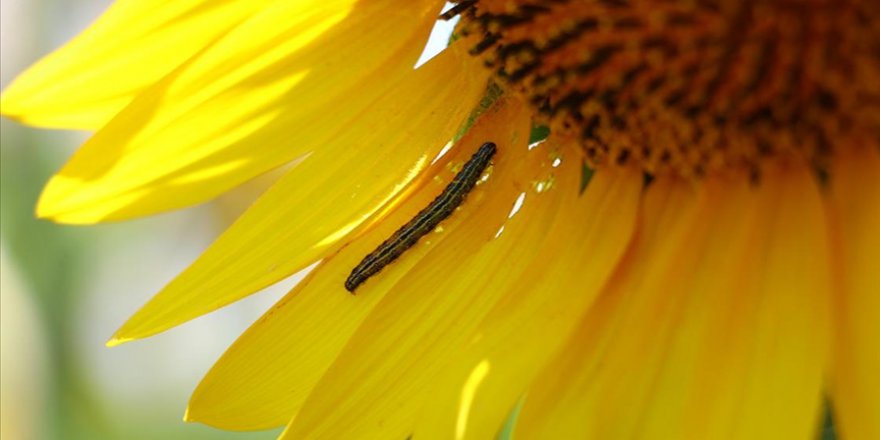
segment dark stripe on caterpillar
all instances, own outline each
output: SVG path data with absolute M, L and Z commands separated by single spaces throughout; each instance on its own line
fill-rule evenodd
M 400 228 L 372 252 L 365 257 L 351 272 L 345 283 L 345 288 L 352 294 L 358 286 L 387 266 L 420 240 L 425 235 L 432 231 L 458 207 L 473 188 L 488 165 L 496 150 L 496 144 L 488 142 L 482 145 L 441 193 L 427 207 L 423 209 L 411 220 Z

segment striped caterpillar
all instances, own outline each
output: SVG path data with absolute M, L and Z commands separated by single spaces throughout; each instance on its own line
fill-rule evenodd
M 463 202 L 467 195 L 473 188 L 492 158 L 496 151 L 496 145 L 490 141 L 482 145 L 441 193 L 431 203 L 363 259 L 351 272 L 345 283 L 345 288 L 353 294 L 357 287 L 399 257 L 408 249 L 414 245 L 425 235 L 435 229 L 438 224 L 451 215 L 458 206 Z

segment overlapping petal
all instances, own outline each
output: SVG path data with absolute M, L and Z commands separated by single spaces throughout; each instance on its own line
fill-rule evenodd
M 166 75 L 236 26 L 277 0 L 238 0 L 219 2 L 200 0 L 182 0 L 170 2 L 151 0 L 120 0 L 113 4 L 99 19 L 66 45 L 47 56 L 18 77 L 4 92 L 0 101 L 3 115 L 30 124 L 57 128 L 98 129 L 130 102 L 134 96 Z
M 522 438 L 615 438 L 808 439 L 814 434 L 822 408 L 822 386 L 828 339 L 827 297 L 829 293 L 828 248 L 823 211 L 817 188 L 803 165 L 790 165 L 767 173 L 759 186 L 751 188 L 746 177 L 714 178 L 696 190 L 688 184 L 666 180 L 655 182 L 646 199 L 639 238 L 600 300 L 560 354 L 532 386 L 522 411 L 517 435 Z
M 535 250 L 535 263 L 517 277 L 516 281 L 477 328 L 474 338 L 463 346 L 426 394 L 430 396 L 430 403 L 420 412 L 415 437 L 440 439 L 491 438 L 525 392 L 534 377 L 575 327 L 620 260 L 634 231 L 642 183 L 638 170 L 609 168 L 597 171 L 582 196 L 572 191 L 567 194 L 548 240 Z M 560 188 L 574 187 L 573 183 L 560 182 Z
M 831 171 L 829 206 L 832 218 L 832 230 L 839 246 L 835 258 L 839 277 L 835 299 L 835 326 L 836 334 L 831 386 L 833 403 L 842 438 L 856 440 L 880 438 L 880 366 L 880 271 L 878 267 L 880 260 L 880 155 L 877 144 L 868 142 L 840 152 Z
M 345 241 L 340 241 L 399 192 L 420 170 L 424 169 L 455 132 L 484 91 L 486 76 L 465 68 L 472 59 L 451 48 L 410 75 L 397 87 L 363 112 L 357 125 L 332 135 L 323 146 L 282 178 L 267 192 L 192 265 L 132 317 L 115 335 L 113 343 L 148 336 L 218 308 L 284 278 L 338 249 Z M 407 126 L 419 128 L 400 129 Z
M 455 164 L 462 164 L 482 142 L 491 139 L 503 145 L 524 139 L 527 120 L 522 115 L 523 108 L 500 104 L 481 117 L 451 151 L 422 175 L 428 180 L 414 183 L 421 187 L 362 236 L 354 240 L 318 267 L 286 297 L 236 341 L 206 376 L 194 393 L 188 409 L 187 419 L 229 429 L 258 429 L 285 424 L 295 415 L 318 380 L 342 350 L 346 343 L 379 302 L 409 270 L 434 250 L 447 248 L 447 240 L 462 228 L 470 228 L 484 210 L 482 184 L 459 210 L 442 225 L 443 232 L 425 238 L 402 257 L 359 288 L 357 297 L 344 290 L 343 283 L 349 272 L 363 257 L 431 201 L 452 177 Z M 509 170 L 494 171 L 487 186 L 497 187 L 495 180 L 509 177 Z M 507 152 L 500 152 L 505 168 L 513 166 L 512 159 L 503 157 Z M 521 124 L 518 129 L 509 130 L 509 117 Z M 474 240 L 478 245 L 485 240 Z
M 357 330 L 286 430 L 282 438 L 403 438 L 410 433 L 416 412 L 431 396 L 424 391 L 459 345 L 474 337 L 473 329 L 492 305 L 507 292 L 519 272 L 533 260 L 535 255 L 514 249 L 529 249 L 540 244 L 549 232 L 550 222 L 558 213 L 565 185 L 539 194 L 531 186 L 534 181 L 555 175 L 566 183 L 576 181 L 570 176 L 564 177 L 549 165 L 553 159 L 545 148 L 527 150 L 529 115 L 523 106 L 517 104 L 486 140 L 495 141 L 499 148 L 491 177 L 481 189 L 480 199 L 468 199 L 454 220 L 462 222 L 457 229 L 442 233 L 449 235 L 444 242 L 411 268 L 382 299 Z M 519 211 L 508 219 L 521 193 L 525 195 Z
M 262 173 L 322 148 L 345 130 L 405 75 L 410 73 L 440 5 L 433 0 L 356 2 L 352 0 L 333 0 L 321 2 L 278 2 L 266 7 L 139 96 L 84 145 L 46 187 L 38 205 L 38 215 L 64 223 L 88 223 L 131 218 L 195 204 L 214 197 Z

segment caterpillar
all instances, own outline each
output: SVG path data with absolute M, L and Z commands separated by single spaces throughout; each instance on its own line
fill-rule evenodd
M 365 257 L 351 272 L 344 285 L 346 289 L 353 294 L 357 287 L 395 260 L 443 221 L 450 216 L 459 205 L 463 202 L 467 195 L 471 191 L 496 152 L 496 145 L 491 142 L 485 142 L 465 164 L 461 170 L 438 196 L 412 219 L 400 228 L 372 252 Z

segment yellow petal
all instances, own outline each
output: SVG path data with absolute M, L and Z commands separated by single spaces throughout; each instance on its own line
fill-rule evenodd
M 479 99 L 485 87 L 485 78 L 467 69 L 473 58 L 454 50 L 447 50 L 410 75 L 395 89 L 369 108 L 347 131 L 336 133 L 321 150 L 317 151 L 283 177 L 268 191 L 192 265 L 133 316 L 116 334 L 111 344 L 151 335 L 216 309 L 286 277 L 332 252 L 344 243 L 340 241 L 396 194 L 437 154 Z
M 827 300 L 830 284 L 824 217 L 817 189 L 803 166 L 793 166 L 765 173 L 759 188 L 750 188 L 745 177 L 715 178 L 698 188 L 664 179 L 654 182 L 646 200 L 640 234 L 625 262 L 566 347 L 531 386 L 516 432 L 518 438 L 741 439 L 804 439 L 813 437 L 822 405 L 822 383 L 828 337 Z
M 88 141 L 49 183 L 39 201 L 37 215 L 66 223 L 89 223 L 130 218 L 195 204 L 212 198 L 264 172 L 334 143 L 339 132 L 358 122 L 367 108 L 409 73 L 424 44 L 439 5 L 433 0 L 369 2 L 337 0 L 320 2 L 277 2 L 237 27 L 192 60 L 143 93 Z M 343 155 L 351 146 L 334 152 Z
M 507 292 L 517 273 L 535 257 L 532 253 L 520 251 L 539 245 L 547 234 L 565 190 L 576 191 L 577 172 L 557 171 L 550 167 L 551 158 L 546 148 L 527 150 L 529 114 L 525 104 L 512 104 L 508 111 L 502 110 L 506 122 L 495 124 L 482 139 L 495 141 L 498 147 L 492 175 L 475 197 L 470 197 L 453 217 L 462 222 L 458 229 L 446 232 L 446 240 L 412 268 L 379 303 L 358 329 L 311 394 L 282 437 L 299 439 L 316 438 L 405 438 L 411 431 L 413 418 L 420 402 L 432 398 L 422 392 L 455 348 L 473 337 L 473 329 L 491 305 Z M 540 194 L 529 186 L 532 181 L 553 176 L 560 180 L 560 185 Z M 519 212 L 508 219 L 516 200 L 525 193 Z
M 0 103 L 3 115 L 29 124 L 49 127 L 79 129 L 97 129 L 127 105 L 136 94 L 160 79 L 215 40 L 275 0 L 239 0 L 220 2 L 197 0 L 181 0 L 170 2 L 123 0 L 115 3 L 92 25 L 69 43 L 47 56 L 15 79 L 3 94 Z
M 538 254 L 534 264 L 520 276 L 478 328 L 473 339 L 459 351 L 427 393 L 430 401 L 421 412 L 415 434 L 415 438 L 458 439 L 471 438 L 475 439 L 492 438 L 540 369 L 564 342 L 612 272 L 625 250 L 635 227 L 637 207 L 643 179 L 635 169 L 605 169 L 597 171 L 583 195 L 572 194 L 564 202 L 562 212 L 553 227 L 553 235 L 542 248 L 521 250 Z
M 840 151 L 831 173 L 830 209 L 834 236 L 837 240 L 838 290 L 834 296 L 836 309 L 835 318 L 836 337 L 832 375 L 832 396 L 836 419 L 841 437 L 850 440 L 864 440 L 880 438 L 880 336 L 880 271 L 877 266 L 880 259 L 880 154 L 875 143 Z
M 450 237 L 459 229 L 478 221 L 483 211 L 484 189 L 506 173 L 495 170 L 486 185 L 480 185 L 453 216 L 442 223 L 443 233 L 432 234 L 407 251 L 403 256 L 359 288 L 357 296 L 352 296 L 343 290 L 343 282 L 351 269 L 368 253 L 433 199 L 453 174 L 448 164 L 460 164 L 485 140 L 505 141 L 513 135 L 524 137 L 526 124 L 519 131 L 501 132 L 495 126 L 508 127 L 503 121 L 514 111 L 523 111 L 500 104 L 495 109 L 484 115 L 457 145 L 425 174 L 429 178 L 423 187 L 364 235 L 346 246 L 320 266 L 299 286 L 244 334 L 215 365 L 196 390 L 189 405 L 187 419 L 229 429 L 259 429 L 285 423 L 297 412 L 314 385 L 340 352 L 349 338 L 387 292 L 432 249 L 446 248 Z M 508 152 L 498 152 L 499 166 L 513 165 Z M 433 174 L 443 179 L 429 179 Z
M 263 429 L 283 425 L 295 414 L 312 388 L 358 326 L 393 284 L 431 248 L 441 242 L 448 234 L 439 235 L 428 245 L 415 247 L 407 252 L 406 257 L 397 261 L 370 285 L 365 285 L 359 295 L 353 296 L 344 290 L 343 282 L 352 268 L 379 243 L 431 201 L 453 174 L 443 168 L 451 161 L 462 161 L 469 152 L 464 147 L 451 152 L 427 172 L 442 172 L 443 179 L 429 179 L 421 189 L 363 236 L 352 242 L 319 266 L 234 343 L 208 373 L 192 395 L 185 420 L 200 422 L 223 429 L 240 430 Z

